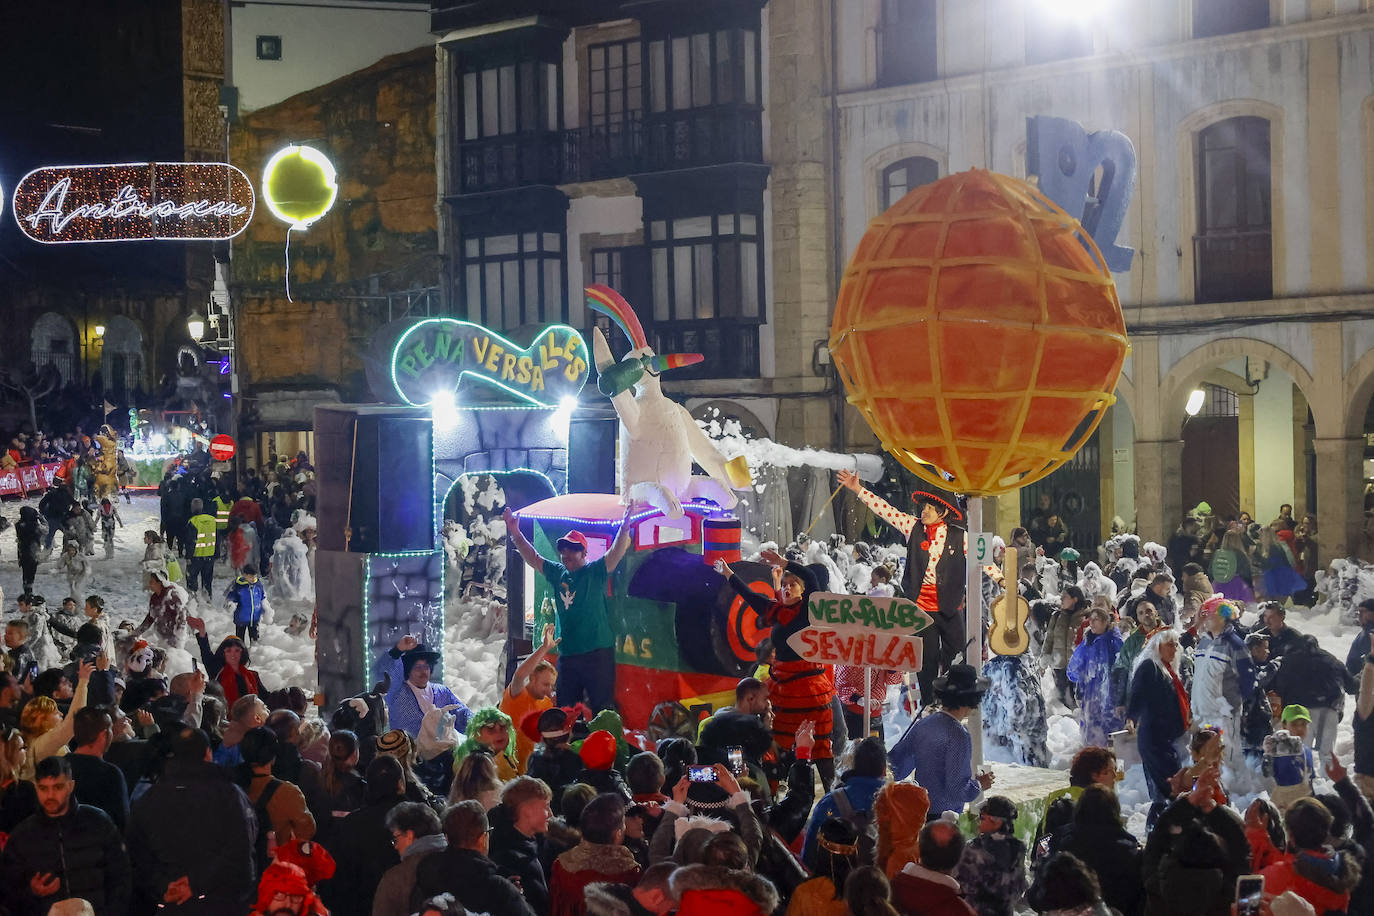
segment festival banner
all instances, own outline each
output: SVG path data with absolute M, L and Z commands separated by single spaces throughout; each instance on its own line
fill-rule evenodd
M 809 626 L 789 637 L 788 643 L 804 660 L 827 665 L 843 664 L 907 671 L 920 670 L 922 663 L 922 640 L 919 635 L 932 624 L 932 619 L 909 599 L 894 597 L 889 598 L 829 593 L 813 593 L 808 604 Z
M 36 169 L 23 177 L 14 190 L 11 213 L 22 232 L 32 240 L 48 244 L 164 240 L 226 241 L 244 231 L 252 217 L 256 201 L 251 183 L 241 170 L 227 163 L 170 163 L 53 166 Z

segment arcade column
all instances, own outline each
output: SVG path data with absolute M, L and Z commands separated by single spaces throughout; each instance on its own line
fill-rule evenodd
M 1181 460 L 1183 444 L 1180 439 L 1149 441 L 1136 439 L 1135 444 L 1135 459 L 1134 482 L 1137 529 L 1143 541 L 1166 543 L 1181 523 L 1184 510 L 1181 486 Z
M 1332 559 L 1359 556 L 1363 545 L 1363 478 L 1362 467 L 1365 441 L 1361 438 L 1316 438 L 1314 444 L 1316 471 L 1317 505 L 1308 509 L 1316 513 L 1318 524 L 1317 544 L 1320 568 L 1326 569 Z

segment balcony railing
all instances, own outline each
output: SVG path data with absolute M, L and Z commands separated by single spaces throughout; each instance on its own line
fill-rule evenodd
M 461 194 L 474 194 L 536 184 L 559 184 L 615 178 L 635 174 L 739 162 L 762 163 L 761 113 L 756 110 L 730 108 L 726 109 L 699 109 L 652 114 L 640 119 L 558 132 L 532 132 L 461 142 L 458 149 Z
M 1231 302 L 1270 299 L 1273 293 L 1272 238 L 1269 230 L 1205 234 L 1194 238 L 1195 274 L 1195 297 L 1197 302 Z

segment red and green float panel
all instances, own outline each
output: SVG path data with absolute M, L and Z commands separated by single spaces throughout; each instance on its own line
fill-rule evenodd
M 712 565 L 720 557 L 759 592 L 773 593 L 767 565 L 740 561 L 740 520 L 711 502 L 687 503 L 683 517 L 674 520 L 647 506 L 631 515 L 632 543 L 608 581 L 607 603 L 617 658 L 615 699 L 627 729 L 646 730 L 658 704 L 673 700 L 687 709 L 692 721 L 733 702 L 737 680 L 755 673 L 757 645 L 767 634 L 756 627 L 756 617 Z M 556 541 L 572 529 L 587 536 L 590 562 L 605 554 L 615 537 L 625 510 L 614 494 L 568 494 L 534 503 L 519 512 L 523 531 L 543 557 L 557 556 Z M 522 564 L 514 565 L 509 575 L 524 575 L 527 615 L 533 615 L 534 632 L 539 632 L 556 597 L 545 578 Z

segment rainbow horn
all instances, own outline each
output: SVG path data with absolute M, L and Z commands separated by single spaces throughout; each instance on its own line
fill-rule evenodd
M 584 288 L 587 306 L 608 316 L 616 323 L 631 342 L 635 349 L 648 348 L 647 337 L 633 308 L 616 290 L 601 284 L 595 284 Z
M 703 362 L 704 356 L 698 353 L 689 353 L 685 354 L 673 354 L 659 355 L 644 358 L 646 368 L 657 373 L 692 365 Z

